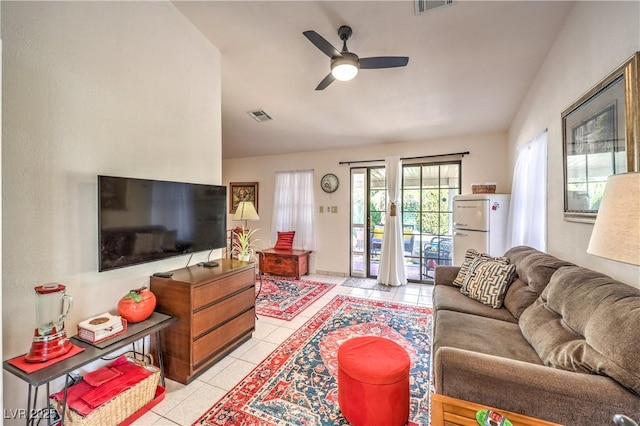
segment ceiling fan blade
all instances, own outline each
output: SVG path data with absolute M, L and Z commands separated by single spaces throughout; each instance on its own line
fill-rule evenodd
M 359 58 L 360 69 L 372 69 L 387 68 L 402 67 L 408 65 L 409 57 L 370 57 L 366 58 Z
M 323 90 L 328 86 L 334 81 L 335 81 L 335 77 L 330 72 L 318 85 L 315 90 Z
M 340 52 L 325 39 L 313 30 L 309 30 L 302 33 L 307 37 L 307 39 L 311 42 L 320 50 L 324 53 L 331 58 L 333 58 L 337 56 L 341 56 Z

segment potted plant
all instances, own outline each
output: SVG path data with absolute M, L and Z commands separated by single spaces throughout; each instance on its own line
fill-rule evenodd
M 251 258 L 254 257 L 256 250 L 256 243 L 261 241 L 257 239 L 252 240 L 252 236 L 260 229 L 247 230 L 243 230 L 239 232 L 234 232 L 233 238 L 232 253 L 236 255 L 240 261 L 250 261 Z

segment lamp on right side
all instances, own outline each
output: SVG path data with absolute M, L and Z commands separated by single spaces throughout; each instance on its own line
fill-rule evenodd
M 609 176 L 607 181 L 602 199 L 597 215 L 587 252 L 594 255 L 609 259 L 634 265 L 640 265 L 640 172 L 617 174 Z
M 616 174 L 609 176 L 597 215 L 587 252 L 604 258 L 635 265 L 640 265 L 640 173 L 634 172 L 632 173 Z M 617 426 L 638 426 L 634 420 L 622 414 L 617 414 L 612 418 L 612 423 Z

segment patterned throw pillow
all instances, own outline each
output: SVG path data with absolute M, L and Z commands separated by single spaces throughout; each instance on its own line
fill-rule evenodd
M 274 249 L 283 250 L 292 250 L 293 242 L 295 234 L 295 231 L 289 231 L 285 232 L 277 232 L 278 236 L 276 244 Z
M 153 234 L 149 232 L 145 233 L 135 233 L 135 239 L 133 253 L 134 255 L 145 254 L 154 252 L 155 243 Z
M 474 249 L 470 249 L 466 251 L 464 260 L 460 270 L 457 275 L 453 283 L 456 287 L 461 287 L 472 263 L 478 258 L 481 258 L 489 260 L 494 260 L 505 264 L 509 264 L 509 259 L 505 257 L 492 257 L 488 254 L 484 253 L 480 253 Z
M 501 307 L 508 287 L 514 279 L 516 272 L 516 268 L 514 264 L 506 264 L 501 261 L 478 257 L 471 265 L 462 285 L 460 292 L 479 302 L 497 309 Z

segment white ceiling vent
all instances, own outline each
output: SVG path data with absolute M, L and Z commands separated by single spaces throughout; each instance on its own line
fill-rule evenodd
M 272 117 L 267 114 L 264 110 L 256 110 L 252 111 L 249 111 L 248 114 L 257 121 L 259 122 L 263 122 L 272 120 Z
M 420 15 L 424 13 L 440 7 L 449 6 L 453 3 L 453 0 L 415 0 L 415 11 L 416 15 Z

